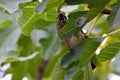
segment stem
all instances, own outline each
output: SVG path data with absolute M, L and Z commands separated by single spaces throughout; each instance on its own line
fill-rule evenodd
M 94 20 L 93 23 L 92 23 L 90 28 L 87 34 L 89 36 L 92 30 L 95 26 L 95 25 L 98 20 L 102 15 L 101 13 L 97 15 Z
M 120 28 L 116 30 L 111 32 L 108 34 L 106 35 L 109 36 L 120 31 Z
M 37 79 L 35 80 L 42 80 L 43 75 L 48 62 L 48 61 L 43 59 L 41 62 L 41 63 L 38 70 Z

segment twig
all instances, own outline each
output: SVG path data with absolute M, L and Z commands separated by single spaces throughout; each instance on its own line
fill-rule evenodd
M 92 23 L 90 28 L 87 34 L 89 36 L 92 30 L 95 26 L 95 25 L 98 20 L 102 15 L 101 13 L 97 15 L 94 20 L 93 23 Z
M 109 36 L 116 33 L 120 31 L 120 28 L 116 30 L 111 32 L 108 34 L 106 35 Z

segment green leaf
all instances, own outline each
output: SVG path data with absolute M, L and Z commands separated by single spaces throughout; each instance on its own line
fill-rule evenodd
M 89 4 L 90 10 L 89 9 L 87 17 L 86 22 L 89 22 L 90 21 L 100 13 L 107 5 L 111 0 L 83 0 L 85 1 L 81 0 L 77 0 L 73 1 L 69 0 L 65 0 L 66 3 L 74 5 L 72 4 L 76 5 L 77 4 Z
M 109 4 L 110 6 L 115 4 L 118 0 L 111 0 Z
M 6 10 L 11 14 L 18 10 L 19 8 L 19 4 L 22 3 L 30 2 L 32 0 L 0 0 L 0 7 L 4 8 Z
M 18 62 L 15 62 L 11 64 L 11 68 L 9 69 L 12 69 L 13 77 L 12 75 L 12 80 L 22 80 L 25 75 L 29 80 L 35 80 L 38 70 L 38 69 L 41 59 L 40 60 L 40 55 L 39 55 L 34 58 L 30 60 Z M 22 66 L 22 71 L 21 69 Z M 32 65 L 31 66 L 31 64 L 32 64 Z
M 76 61 L 79 59 L 81 52 L 80 54 L 80 51 L 78 55 L 77 50 L 76 48 L 73 52 L 69 53 L 68 53 L 64 56 L 63 57 L 61 63 L 61 64 L 63 68 L 67 68 L 70 64 L 71 62 Z M 82 47 L 79 47 L 79 50 L 80 48 L 82 53 Z
M 89 61 L 94 54 L 94 53 L 99 46 L 102 41 L 104 38 L 98 38 L 94 39 L 87 39 L 81 42 L 79 46 L 75 47 L 72 51 L 72 52 L 69 53 L 64 56 L 63 57 L 61 63 L 62 67 L 66 68 L 67 67 L 71 64 L 69 63 L 76 61 L 80 59 L 79 64 L 80 67 L 82 67 L 86 65 L 86 63 L 87 65 Z
M 92 70 L 90 64 L 88 64 L 85 69 L 85 71 L 84 75 L 85 73 L 84 78 L 86 80 L 95 80 L 93 79 Z
M 93 0 L 91 1 L 89 0 L 88 4 L 90 5 L 90 10 L 88 11 L 87 18 L 86 22 L 88 22 L 92 20 L 92 18 L 93 20 L 95 16 L 96 17 L 100 12 L 101 14 L 101 12 L 108 4 L 111 0 Z
M 80 71 L 77 71 L 76 75 L 75 73 L 72 79 L 74 80 L 78 80 L 79 79 L 83 80 L 84 76 L 84 71 L 82 70 L 78 70 Z
M 18 58 L 19 54 L 17 53 L 20 53 L 16 50 L 18 49 L 17 46 L 17 42 L 21 34 L 21 32 L 19 28 L 18 29 L 15 19 L 15 17 L 13 16 L 10 17 L 9 15 L 11 21 L 12 21 L 13 24 L 11 25 L 8 26 L 10 27 L 6 27 L 2 29 L 0 29 L 0 56 L 1 54 L 0 59 L 0 63 L 1 63 L 7 59 L 9 58 L 10 59 L 5 62 L 13 61 L 12 60 L 12 59 L 16 60 Z M 1 15 L 4 16 L 6 15 Z
M 79 30 L 81 30 L 83 26 L 85 23 L 86 17 L 85 16 L 86 12 L 74 12 L 76 13 L 72 13 L 67 17 L 69 18 L 67 23 L 60 31 L 60 35 L 64 37 L 65 38 L 71 38 L 71 36 L 76 34 Z M 81 23 L 83 24 L 80 24 Z
M 84 76 L 84 70 L 80 70 L 78 67 L 74 67 L 76 68 L 73 68 L 66 73 L 64 80 L 76 80 L 81 79 L 82 80 Z
M 111 39 L 112 39 L 111 43 L 116 42 L 120 42 L 120 32 L 118 32 L 114 33 L 112 36 L 111 34 Z
M 44 0 L 36 6 L 35 11 L 36 12 L 40 14 L 45 10 L 47 2 L 48 2 L 48 0 Z
M 61 59 L 57 62 L 52 75 L 53 76 L 52 80 L 65 80 L 65 76 L 67 72 L 69 72 L 72 68 L 76 67 L 76 62 L 71 64 L 68 68 L 64 68 L 60 65 L 61 61 Z
M 17 17 L 18 21 L 17 19 L 19 25 L 21 29 L 23 34 L 27 36 L 29 36 L 31 31 L 33 30 L 33 27 L 36 20 L 38 20 L 39 16 L 39 15 L 34 12 L 34 8 L 36 4 L 35 3 L 29 4 L 31 3 L 27 4 L 26 4 L 25 8 L 22 9 L 23 13 L 21 17 L 21 13 L 18 13 L 16 17 Z M 26 6 L 32 6 L 30 8 Z
M 103 0 L 83 0 L 85 1 L 81 0 L 75 0 L 73 1 L 69 0 L 65 0 L 66 3 L 70 5 L 85 4 L 89 4 L 91 8 L 93 5 L 94 7 L 97 6 L 102 6 L 106 3 L 104 3 L 100 5 L 97 5 L 103 2 L 111 1 L 109 0 L 105 0 L 107 1 Z M 95 3 L 96 3 L 96 4 L 95 5 Z
M 117 1 L 117 2 L 112 8 L 110 16 L 108 18 L 109 24 L 109 28 L 112 29 L 116 29 L 120 24 L 120 18 L 119 20 L 120 14 L 120 0 Z
M 43 48 L 44 59 L 47 60 L 51 58 L 53 56 L 59 52 L 57 51 L 60 51 L 61 50 L 60 43 L 58 39 L 58 37 L 57 33 L 55 29 L 55 25 L 52 25 L 50 28 L 50 30 L 48 30 L 48 34 L 51 34 L 47 37 L 49 38 L 41 39 L 40 42 Z
M 97 22 L 95 27 L 101 30 L 100 34 L 99 34 L 96 36 L 101 35 L 101 36 L 105 33 L 109 33 L 108 22 L 107 20 L 108 16 L 104 15 L 100 18 L 99 19 Z M 95 35 L 96 35 L 96 34 L 95 33 Z
M 120 42 L 116 42 L 109 44 L 109 45 L 102 49 L 99 55 L 97 55 L 98 60 L 102 61 L 106 61 L 111 59 L 119 52 L 120 48 Z
M 5 20 L 4 22 L 0 23 L 0 29 L 4 28 L 5 27 L 9 26 L 13 23 L 12 22 L 11 20 Z
M 67 68 L 63 68 L 60 66 L 60 62 L 58 62 L 55 67 L 53 72 L 52 79 L 53 80 L 64 80 L 64 77 L 68 70 Z
M 101 12 L 106 6 L 110 1 L 111 0 L 101 0 L 103 1 L 99 0 L 95 0 L 91 1 L 86 0 L 84 1 L 79 1 L 80 3 L 85 2 L 83 3 L 88 3 L 90 5 L 90 9 L 87 14 L 84 12 L 77 12 L 73 13 L 68 16 L 69 20 L 68 18 L 68 22 L 60 31 L 60 35 L 64 37 L 65 38 L 69 38 L 73 35 L 74 35 L 80 31 L 84 26 L 84 25 L 93 19 L 100 13 L 101 13 Z M 82 24 L 78 26 L 77 23 L 77 22 L 80 17 L 82 18 L 79 20 L 79 23 L 83 23 Z M 70 1 L 72 3 L 73 2 L 74 4 L 74 1 Z M 67 2 L 69 3 L 69 1 Z M 78 2 L 77 0 L 76 2 Z
M 36 29 L 40 29 L 44 30 L 48 28 L 52 23 L 53 25 L 53 21 L 49 21 L 42 19 L 40 19 L 36 21 L 35 26 Z
M 74 75 L 79 69 L 80 68 L 75 67 L 77 68 L 73 68 L 67 72 L 65 76 L 65 80 L 72 80 L 72 78 Z
M 51 73 L 52 73 L 58 60 L 64 55 L 66 51 L 67 51 L 65 47 L 62 47 L 62 50 L 56 55 L 51 58 L 48 63 L 44 72 L 44 77 L 48 77 L 52 75 Z
M 10 50 L 12 51 L 6 52 L 3 56 L 2 54 L 1 59 L 3 59 L 3 61 L 1 61 L 2 63 L 13 62 L 19 61 L 18 56 L 19 58 L 19 52 L 14 50 Z
M 92 57 L 92 61 L 95 66 L 101 66 L 101 64 L 99 60 L 97 59 L 97 55 L 96 54 Z
M 41 52 L 41 48 L 38 48 L 35 46 L 30 38 L 31 37 L 29 37 L 22 35 L 19 40 L 18 43 L 18 45 L 20 53 L 20 57 L 18 59 L 20 60 L 17 62 L 11 63 L 11 68 L 9 68 L 13 70 L 11 72 L 13 73 L 12 80 L 23 80 L 21 79 L 25 76 L 28 77 L 29 80 L 33 80 L 32 79 L 34 80 L 36 77 L 38 69 L 41 59 L 42 56 L 39 54 L 43 54 Z M 22 71 L 21 69 L 22 66 Z
M 113 61 L 112 61 L 110 65 L 111 65 L 113 71 L 119 75 L 120 73 L 120 69 L 119 71 L 120 63 L 119 65 L 120 61 L 120 53 L 118 53 L 115 57 Z
M 63 3 L 63 0 L 56 0 L 58 1 L 49 0 L 46 5 L 46 7 L 43 11 L 42 9 L 43 12 L 39 12 L 42 14 L 38 14 L 34 12 L 34 9 L 37 4 L 38 3 L 29 3 L 21 5 L 22 7 L 23 5 L 23 10 L 22 8 L 23 13 L 21 17 L 21 13 L 17 14 L 17 16 L 16 16 L 18 20 L 19 25 L 24 35 L 29 36 L 31 32 L 34 28 L 35 27 L 38 25 L 35 25 L 35 22 L 42 19 L 44 23 L 45 22 L 48 22 L 46 23 L 51 22 L 55 22 L 56 21 L 56 17 L 57 13 L 56 10 L 58 6 L 62 3 Z M 40 25 L 41 28 L 41 26 L 44 27 L 47 25 Z
M 101 43 L 104 39 L 105 37 L 101 38 L 91 39 L 87 39 L 89 40 L 84 47 L 84 48 L 81 55 L 80 56 L 80 60 L 79 58 L 80 62 L 79 60 L 79 66 L 82 67 L 86 66 L 89 62 L 92 57 L 95 53 L 95 52 Z

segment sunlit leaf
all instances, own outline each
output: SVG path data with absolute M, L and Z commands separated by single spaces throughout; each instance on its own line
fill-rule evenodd
M 42 26 L 43 27 L 47 26 L 46 25 L 42 25 L 43 21 L 45 24 L 45 22 L 49 23 L 47 22 L 55 22 L 56 21 L 56 17 L 57 13 L 56 11 L 57 7 L 64 1 L 60 0 L 56 1 L 51 1 L 51 0 L 47 2 L 46 7 L 47 8 L 43 8 L 45 9 L 41 11 L 44 11 L 40 13 L 42 14 L 38 14 L 34 12 L 34 9 L 38 3 L 31 3 L 23 4 L 23 9 L 22 10 L 23 12 L 22 17 L 20 13 L 16 15 L 18 16 L 15 17 L 17 17 L 19 25 L 24 35 L 29 36 L 31 32 L 34 28 L 36 26 L 37 26 L 37 29 Z M 38 21 L 40 20 L 44 20 L 39 22 L 42 22 L 38 24 L 38 22 L 37 23 L 37 25 L 35 25 L 37 20 Z M 53 5 L 54 4 L 56 5 Z
M 18 20 L 18 23 L 21 29 L 23 34 L 29 36 L 31 31 L 33 30 L 35 21 L 38 20 L 39 17 L 37 16 L 39 15 L 34 12 L 35 3 L 31 4 L 26 5 L 26 7 L 25 8 L 21 10 L 23 11 L 22 15 L 21 17 L 21 13 L 17 14 L 17 16 L 16 16 Z M 32 7 L 27 7 L 28 6 L 30 6 Z
M 118 52 L 120 50 L 119 46 L 120 48 L 120 42 L 116 42 L 109 44 L 109 45 L 102 49 L 100 53 L 97 57 L 100 61 L 104 61 L 112 59 Z

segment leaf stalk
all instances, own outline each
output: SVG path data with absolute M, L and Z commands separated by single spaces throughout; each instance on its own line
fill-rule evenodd
M 101 13 L 97 15 L 94 19 L 89 30 L 87 34 L 89 36 L 91 32 L 95 26 L 95 25 L 100 17 L 103 15 Z

